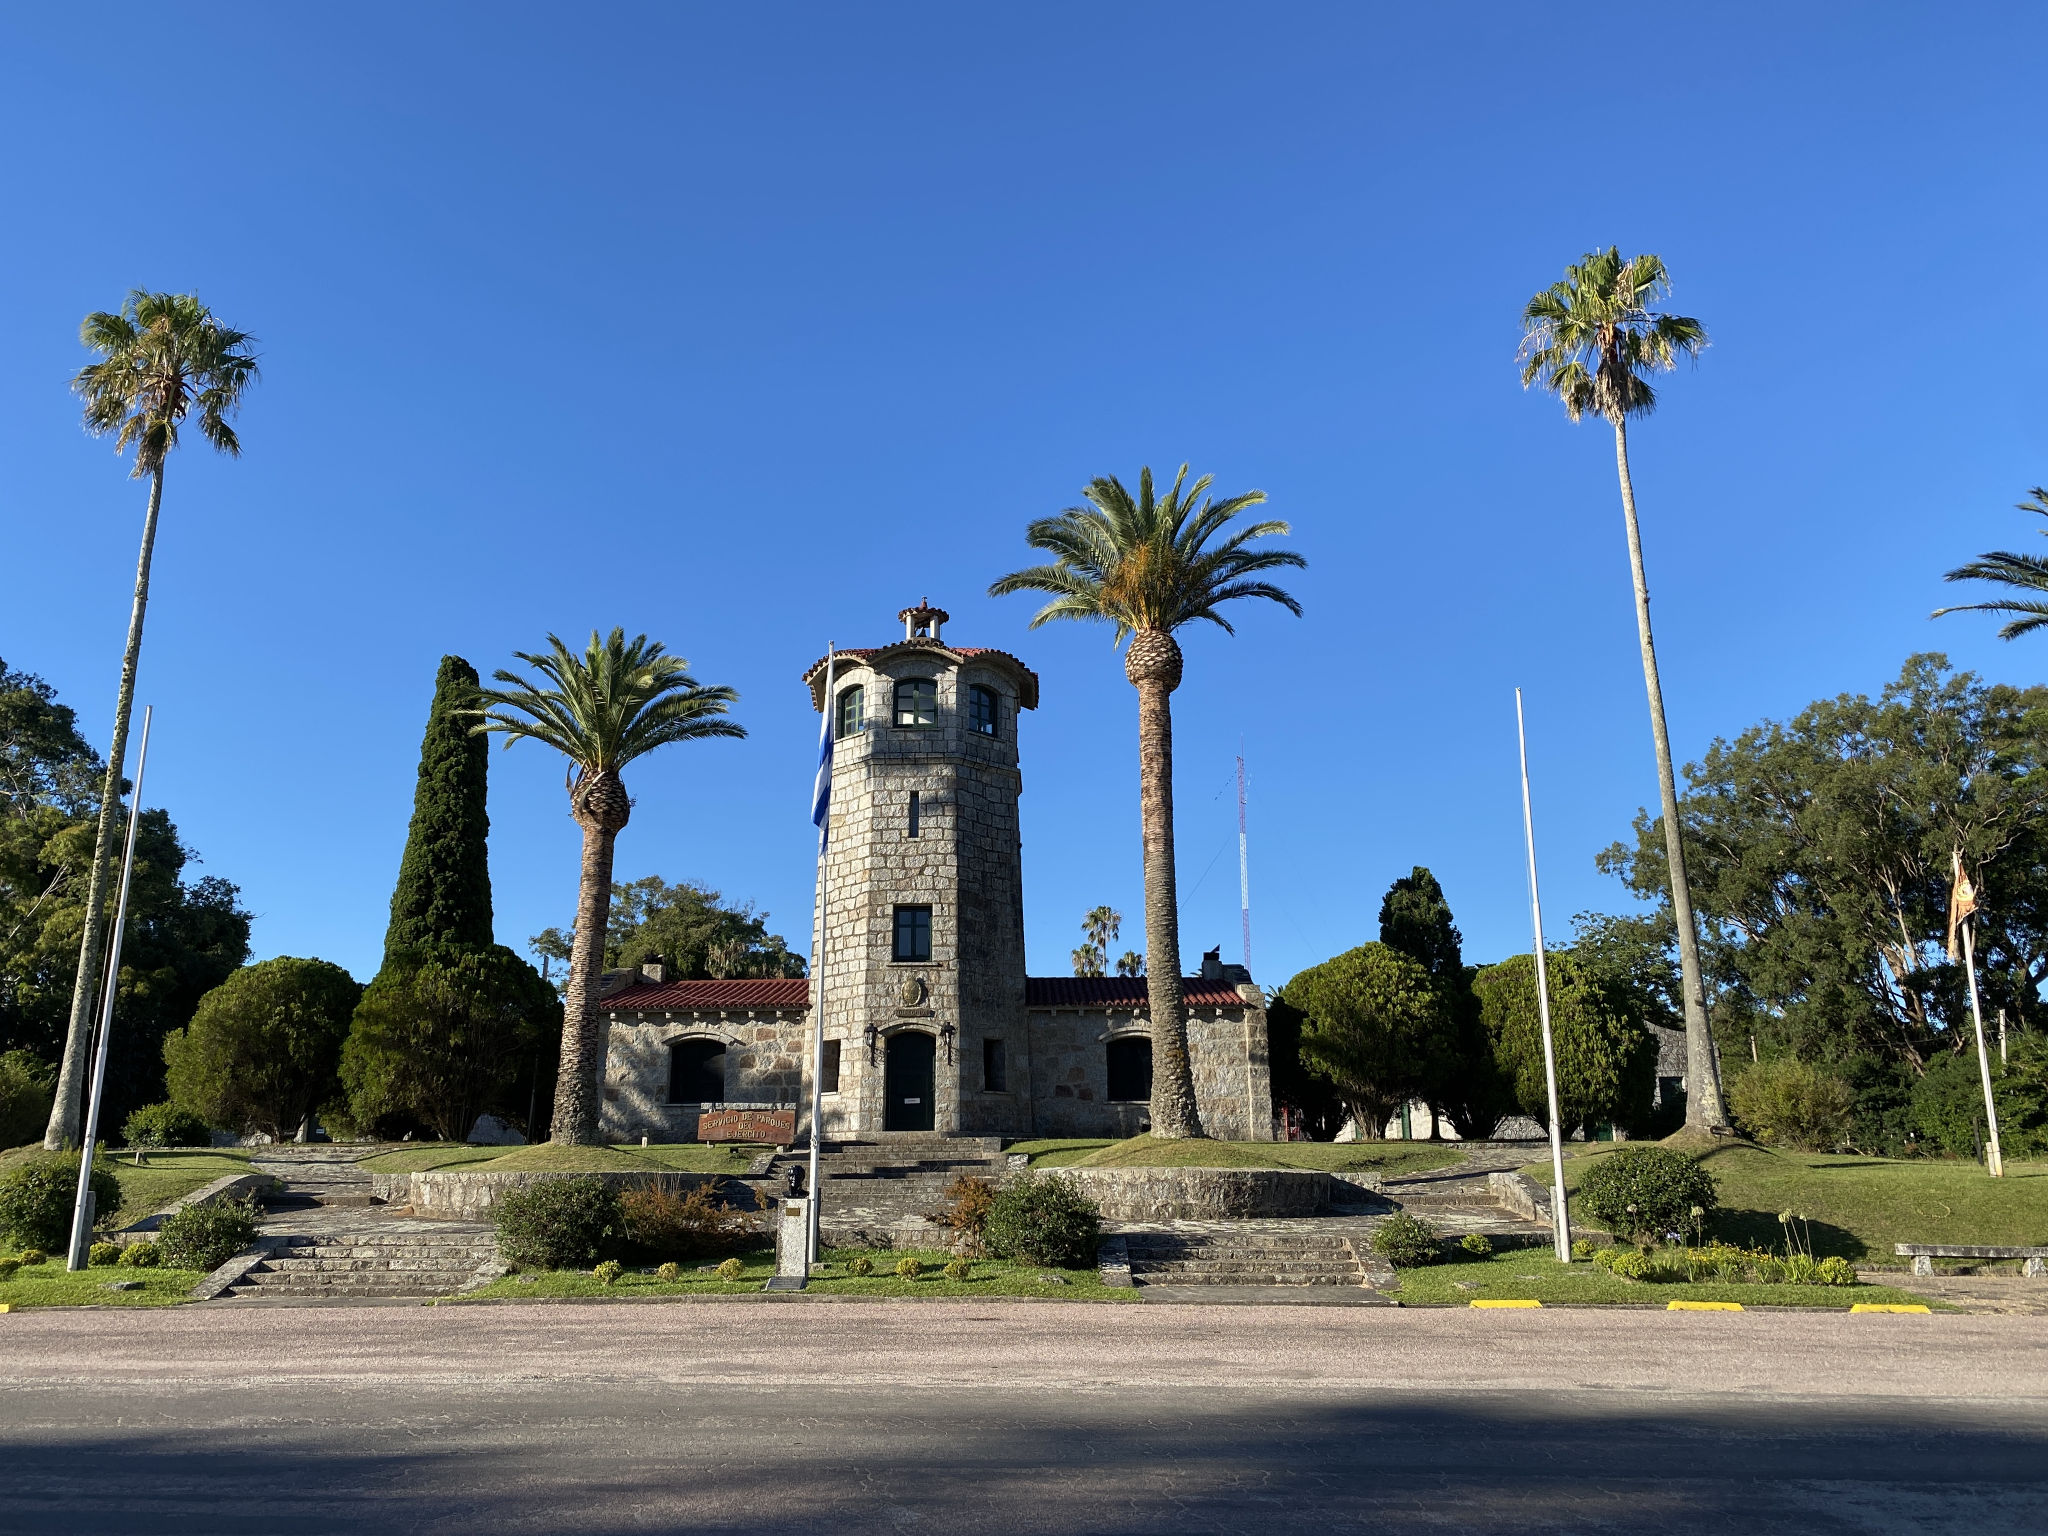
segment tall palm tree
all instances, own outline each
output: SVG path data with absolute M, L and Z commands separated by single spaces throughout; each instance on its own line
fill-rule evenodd
M 168 458 L 178 443 L 180 426 L 196 407 L 200 433 L 216 450 L 239 457 L 239 439 L 229 423 L 259 372 L 250 335 L 225 326 L 194 295 L 154 293 L 132 290 L 119 313 L 94 312 L 81 323 L 80 342 L 102 358 L 79 371 L 71 385 L 83 400 L 83 425 L 94 436 L 115 432 L 117 454 L 135 446 L 134 478 L 149 478 L 150 487 L 86 900 L 84 930 L 63 1057 L 44 1146 L 54 1149 L 75 1143 L 81 1133 L 88 1049 L 104 961 L 105 911 L 153 554 Z
M 1033 629 L 1055 619 L 1102 620 L 1114 625 L 1114 644 L 1129 638 L 1124 672 L 1138 692 L 1140 788 L 1146 903 L 1147 980 L 1154 1055 L 1152 1133 L 1165 1139 L 1203 1136 L 1190 1070 L 1181 969 L 1173 836 L 1171 693 L 1183 679 L 1183 655 L 1173 631 L 1198 619 L 1235 633 L 1218 608 L 1234 598 L 1268 598 L 1299 616 L 1300 604 L 1283 589 L 1252 577 L 1260 572 L 1307 563 L 1293 551 L 1248 548 L 1254 540 L 1289 533 L 1289 525 L 1277 519 L 1229 527 L 1246 509 L 1264 502 L 1264 492 L 1253 491 L 1221 500 L 1208 499 L 1211 476 L 1186 485 L 1188 466 L 1183 464 L 1169 494 L 1156 498 L 1150 467 L 1142 469 L 1136 498 L 1114 477 L 1098 477 L 1083 491 L 1088 503 L 1030 523 L 1026 543 L 1055 556 L 1055 562 L 1014 572 L 991 585 L 992 596 L 1030 590 L 1054 595 L 1030 622 Z
M 533 738 L 562 752 L 572 764 L 566 780 L 572 816 L 583 832 L 580 886 L 570 960 L 560 1064 L 550 1138 L 557 1143 L 582 1144 L 596 1140 L 603 1047 L 597 1007 L 611 899 L 615 837 L 629 822 L 632 803 L 620 777 L 625 764 L 668 743 L 712 737 L 743 738 L 745 728 L 723 716 L 738 696 L 733 688 L 700 686 L 687 672 L 688 662 L 641 634 L 628 643 L 618 627 L 605 640 L 593 631 L 584 655 L 575 656 L 551 633 L 548 654 L 514 653 L 548 681 L 545 687 L 504 669 L 493 674 L 506 688 L 482 690 L 477 732 L 503 732 L 508 749 L 518 738 Z
M 1673 369 L 1680 357 L 1694 358 L 1708 343 L 1704 326 L 1696 319 L 1654 311 L 1647 306 L 1670 291 L 1667 270 L 1659 257 L 1645 254 L 1623 259 L 1612 246 L 1567 268 L 1563 279 L 1530 299 L 1523 314 L 1522 383 L 1557 395 L 1573 423 L 1592 413 L 1608 420 L 1613 430 L 1657 770 L 1681 966 L 1688 1069 L 1687 1129 L 1704 1132 L 1729 1124 L 1706 1013 L 1696 927 L 1682 849 L 1674 772 L 1650 617 L 1649 599 L 1627 445 L 1627 418 L 1651 413 L 1657 398 L 1646 374 Z
M 1108 975 L 1108 946 L 1119 936 L 1121 915 L 1106 904 L 1087 911 L 1082 921 L 1085 943 L 1071 952 L 1075 976 L 1080 977 L 1100 977 Z
M 2048 625 L 2048 557 L 1995 550 L 1944 574 L 1947 581 L 1981 580 L 1997 583 L 2020 591 L 2040 594 L 2032 597 L 2013 597 L 1990 602 L 1943 607 L 1934 611 L 1932 618 L 1963 611 L 1982 611 L 2018 615 L 1999 630 L 1999 637 L 2008 641 Z M 2048 488 L 2036 486 L 2016 508 L 2048 517 Z

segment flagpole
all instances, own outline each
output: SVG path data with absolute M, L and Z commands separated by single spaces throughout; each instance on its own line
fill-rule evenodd
M 823 955 L 827 898 L 826 854 L 829 832 L 829 786 L 834 729 L 836 654 L 828 641 L 827 668 L 823 698 L 820 762 L 821 783 L 814 792 L 814 817 L 818 821 L 819 837 L 814 899 L 814 933 L 812 964 L 815 986 L 808 1180 L 809 1209 L 807 1263 L 818 1264 L 821 1255 L 820 1176 L 825 1009 Z
M 1980 1009 L 1974 964 L 1973 921 L 1966 919 L 1962 925 L 1963 950 L 1969 982 L 1969 993 L 1974 1026 L 1981 1081 L 1989 1129 L 1989 1140 L 1987 1150 L 1987 1168 L 1991 1177 L 2002 1178 L 2002 1156 L 1991 1074 L 1989 1070 L 1986 1040 Z
M 1534 940 L 1535 967 L 1548 1102 L 1549 1135 L 1553 1169 L 1553 1231 L 1555 1252 L 1559 1263 L 1571 1263 L 1571 1243 L 1562 1152 L 1562 1140 L 1553 1037 L 1547 986 L 1547 970 L 1534 839 L 1522 695 L 1519 686 L 1516 691 L 1518 741 Z

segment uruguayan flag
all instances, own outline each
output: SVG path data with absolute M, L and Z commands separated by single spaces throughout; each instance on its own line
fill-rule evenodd
M 819 760 L 814 786 L 812 822 L 818 828 L 821 852 L 824 846 L 828 831 L 833 749 L 833 731 L 835 658 L 828 646 L 827 668 L 819 747 Z

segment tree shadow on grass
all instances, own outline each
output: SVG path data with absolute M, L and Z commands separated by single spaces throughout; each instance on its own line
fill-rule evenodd
M 1778 1219 L 1779 1212 L 1724 1208 L 1716 1212 L 1710 1224 L 1711 1236 L 1720 1240 L 1783 1255 L 1787 1247 L 1787 1228 Z M 1874 1257 L 1867 1243 L 1850 1230 L 1821 1220 L 1795 1221 L 1791 1230 L 1810 1245 L 1815 1258 L 1838 1256 L 1857 1261 Z

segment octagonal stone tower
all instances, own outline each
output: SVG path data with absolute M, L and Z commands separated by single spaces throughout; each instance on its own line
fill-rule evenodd
M 1038 678 L 1016 658 L 1001 651 L 949 644 L 942 634 L 949 615 L 925 601 L 898 614 L 904 636 L 886 645 L 836 652 L 830 698 L 824 658 L 805 673 L 814 709 L 830 710 L 835 743 L 820 955 L 814 971 L 826 1045 L 823 1125 L 828 1139 L 892 1132 L 1018 1136 L 1029 1132 L 1031 1102 L 1018 798 L 1020 713 L 1038 705 Z

